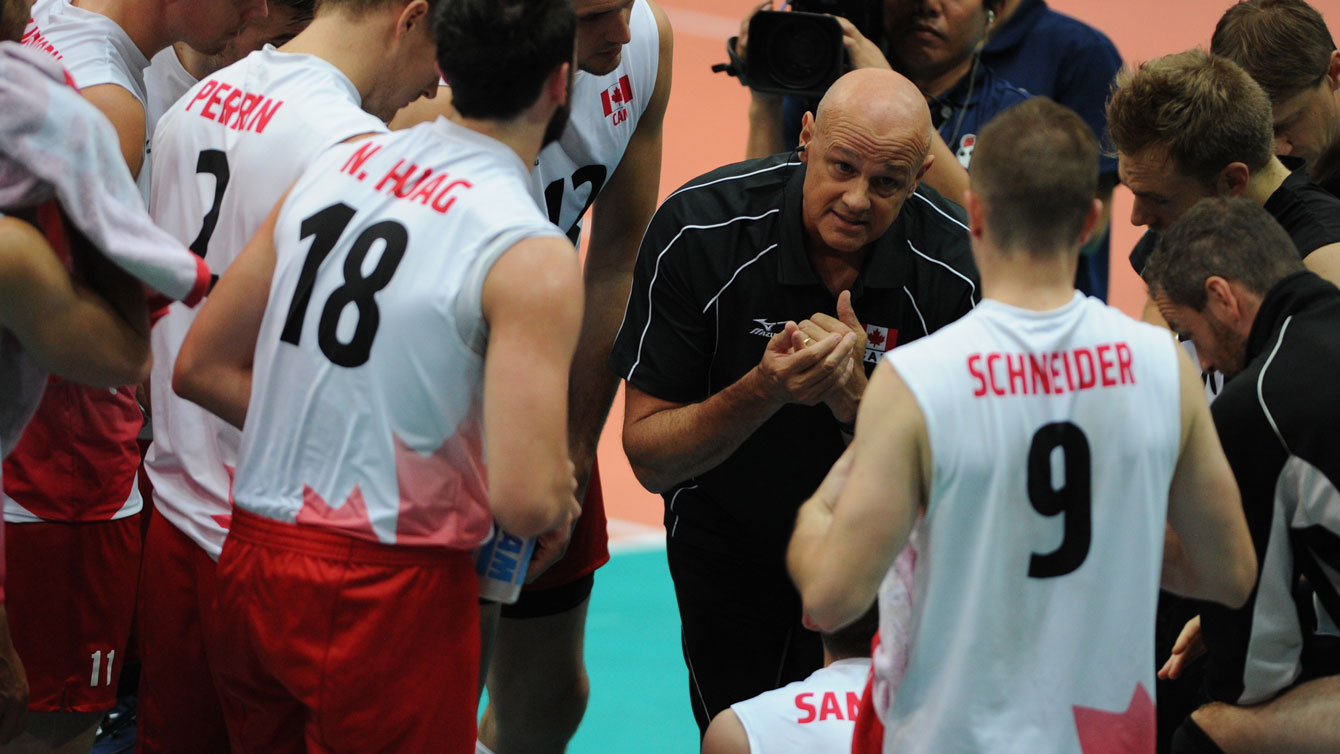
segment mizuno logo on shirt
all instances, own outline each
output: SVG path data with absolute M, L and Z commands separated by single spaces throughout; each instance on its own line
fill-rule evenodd
M 761 336 L 770 339 L 780 331 L 780 327 L 785 324 L 785 320 L 781 321 L 770 321 L 763 319 L 755 319 L 751 321 L 759 324 L 759 326 L 751 330 L 750 334 Z

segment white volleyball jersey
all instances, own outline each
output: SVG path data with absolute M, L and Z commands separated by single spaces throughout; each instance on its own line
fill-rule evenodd
M 851 750 L 855 720 L 871 665 L 869 658 L 853 658 L 836 661 L 816 671 L 805 679 L 731 705 L 745 730 L 751 754 L 811 754 L 819 752 L 847 752 Z
M 486 537 L 491 527 L 482 454 L 482 378 L 487 331 L 481 308 L 482 283 L 496 258 L 524 238 L 561 235 L 530 200 L 528 167 L 504 144 L 440 118 L 411 129 L 339 146 L 318 158 L 291 191 L 275 227 L 276 267 L 256 349 L 251 394 L 233 496 L 239 508 L 276 520 L 318 527 L 381 543 L 472 549 Z
M 38 0 L 33 6 L 31 18 L 22 38 L 22 44 L 47 51 L 60 60 L 77 86 L 82 89 L 105 84 L 114 84 L 127 90 L 144 106 L 148 101 L 144 73 L 150 62 L 118 23 L 103 15 L 77 7 L 68 0 Z M 147 201 L 149 187 L 149 174 L 147 160 L 136 181 Z M 148 128 L 146 124 L 145 153 L 149 147 Z
M 581 219 L 620 162 L 627 146 L 650 101 L 656 82 L 659 59 L 659 33 L 656 19 L 646 0 L 636 0 L 629 19 L 630 41 L 623 46 L 620 63 L 613 72 L 599 77 L 579 70 L 573 85 L 570 118 L 562 137 L 542 150 L 534 173 L 535 191 L 550 220 L 567 233 L 575 245 L 580 234 Z
M 314 56 L 284 53 L 269 46 L 207 77 L 169 107 L 155 132 L 151 216 L 162 227 L 205 258 L 214 274 L 222 274 L 257 230 L 283 194 L 320 152 L 355 135 L 386 130 L 385 124 L 360 108 L 361 98 L 349 79 L 332 65 Z M 154 363 L 151 381 L 154 441 L 144 459 L 159 512 L 217 559 L 230 519 L 229 491 L 241 436 L 235 428 L 171 391 L 171 374 L 183 340 L 198 310 L 175 301 L 151 332 Z
M 157 123 L 170 107 L 199 81 L 183 67 L 175 47 L 169 46 L 154 56 L 145 72 L 145 80 L 147 97 L 146 106 L 146 128 L 151 145 Z
M 146 100 L 146 141 L 148 145 L 141 171 L 140 185 L 145 194 L 146 203 L 150 200 L 152 191 L 152 144 L 157 122 L 172 104 L 199 81 L 182 66 L 174 46 L 169 46 L 154 56 L 145 72 Z
M 908 385 L 926 419 L 932 467 L 926 514 L 919 524 L 912 642 L 907 672 L 889 709 L 874 700 L 886 727 L 884 752 L 1079 754 L 1084 751 L 1154 752 L 1154 617 L 1160 578 L 1168 494 L 1180 443 L 1180 395 L 1176 347 L 1169 333 L 1077 294 L 1068 305 L 1049 312 L 1030 312 L 985 299 L 973 312 L 938 333 L 894 350 L 886 359 Z M 881 623 L 886 612 L 885 593 L 895 577 L 891 572 L 880 591 Z

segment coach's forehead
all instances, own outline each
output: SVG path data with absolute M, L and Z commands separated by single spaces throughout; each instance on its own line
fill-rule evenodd
M 817 136 L 826 142 L 833 141 L 847 142 L 885 160 L 897 153 L 900 162 L 909 158 L 908 151 L 921 153 L 912 158 L 919 161 L 929 147 L 931 126 L 929 111 L 921 92 L 908 80 L 895 72 L 870 69 L 862 69 L 843 76 L 827 92 L 817 108 L 816 117 Z

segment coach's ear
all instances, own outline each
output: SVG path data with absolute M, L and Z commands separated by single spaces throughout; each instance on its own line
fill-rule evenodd
M 802 118 L 800 137 L 800 143 L 796 151 L 799 158 L 802 163 L 808 163 L 808 151 L 813 139 L 815 128 L 815 118 L 812 112 L 806 111 Z

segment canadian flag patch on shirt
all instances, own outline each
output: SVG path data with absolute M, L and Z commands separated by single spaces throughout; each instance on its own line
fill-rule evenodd
M 630 79 L 627 75 L 622 75 L 616 84 L 603 91 L 601 95 L 604 115 L 611 118 L 611 123 L 616 126 L 627 120 L 626 105 L 631 102 L 633 95 Z
M 897 343 L 897 329 L 883 327 L 867 323 L 866 327 L 867 337 L 867 344 L 864 362 L 869 363 L 876 363 L 887 350 L 891 350 Z

